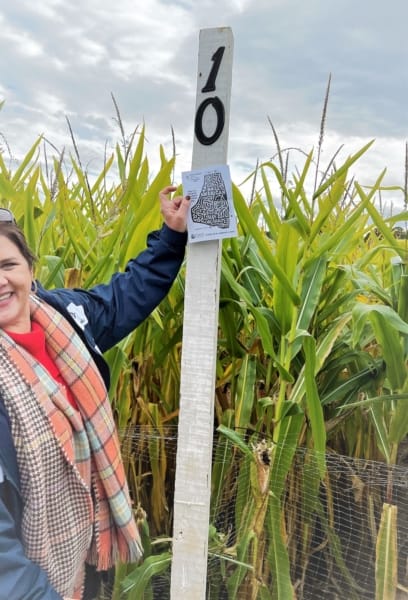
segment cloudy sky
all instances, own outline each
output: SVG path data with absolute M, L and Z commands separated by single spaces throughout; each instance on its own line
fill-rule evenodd
M 267 160 L 277 152 L 268 118 L 273 122 L 282 148 L 298 148 L 306 152 L 317 146 L 325 92 L 330 73 L 332 78 L 322 158 L 323 167 L 342 144 L 343 149 L 337 162 L 361 148 L 367 141 L 375 139 L 374 145 L 354 170 L 361 184 L 371 184 L 386 166 L 386 184 L 403 186 L 404 179 L 405 145 L 408 139 L 407 88 L 408 41 L 406 31 L 408 16 L 408 0 L 221 0 L 117 0 L 111 3 L 104 0 L 13 0 L 0 0 L 0 101 L 4 101 L 0 114 L 0 145 L 6 158 L 11 154 L 18 162 L 41 133 L 59 150 L 72 151 L 66 116 L 70 121 L 83 162 L 97 172 L 103 161 L 105 148 L 111 149 L 120 138 L 112 96 L 116 99 L 127 134 L 144 121 L 148 140 L 147 153 L 153 166 L 161 143 L 171 153 L 171 126 L 175 133 L 179 171 L 190 169 L 193 137 L 199 31 L 204 28 L 230 26 L 234 36 L 234 51 L 228 160 L 233 180 L 237 183 L 254 169 L 257 160 Z M 292 160 L 303 166 L 304 157 L 300 151 L 291 151 Z

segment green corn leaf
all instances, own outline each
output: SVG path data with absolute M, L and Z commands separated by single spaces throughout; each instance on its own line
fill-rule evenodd
M 161 222 L 160 209 L 158 198 L 160 190 L 169 184 L 173 161 L 169 161 L 163 167 L 139 202 L 137 206 L 133 205 L 134 213 L 128 226 L 132 233 L 129 236 L 125 254 L 124 262 L 126 263 L 140 252 L 144 248 L 146 241 L 146 235 L 141 235 L 141 231 L 146 232 L 159 227 Z
M 335 321 L 324 336 L 317 341 L 315 365 L 315 377 L 319 371 L 320 371 L 333 348 L 333 347 L 347 324 L 351 319 L 351 314 L 346 314 Z M 305 393 L 305 366 L 303 365 L 301 370 L 293 387 L 290 398 L 292 402 L 299 404 L 302 402 Z
M 1 172 L 0 181 L 0 195 L 3 199 L 7 199 L 8 201 L 13 200 L 17 193 L 14 187 L 6 177 Z M 16 220 L 18 220 L 19 214 L 15 213 Z M 3 205 L 4 207 L 4 202 Z
M 313 196 L 314 198 L 318 198 L 325 191 L 332 186 L 333 183 L 346 172 L 347 172 L 352 165 L 369 149 L 374 142 L 373 139 L 356 153 L 348 158 L 344 164 L 340 167 L 336 169 L 334 173 L 317 189 Z
M 295 228 L 285 221 L 281 226 L 279 232 L 276 251 L 276 259 L 281 270 L 285 273 L 290 285 L 295 289 L 296 285 L 294 279 L 298 257 L 297 254 L 299 235 Z M 273 280 L 274 295 L 273 298 L 273 307 L 277 318 L 281 325 L 283 335 L 285 335 L 291 327 L 295 307 L 287 293 L 287 285 L 283 285 L 281 281 L 275 273 Z
M 375 373 L 376 368 L 374 365 L 352 374 L 348 374 L 344 380 L 336 381 L 335 387 L 331 388 L 322 395 L 321 400 L 322 406 L 335 402 L 341 401 L 345 402 L 344 399 L 349 397 L 354 398 L 359 391 L 366 390 L 377 386 L 376 385 L 378 378 Z M 365 403 L 365 401 L 361 401 L 357 402 L 347 402 L 337 408 L 337 411 L 346 410 L 359 406 Z M 377 369 L 380 374 L 380 368 L 382 364 L 382 360 L 380 360 Z M 366 403 L 369 404 L 375 399 L 371 398 Z
M 245 351 L 242 345 L 239 343 L 237 333 L 237 314 L 234 309 L 233 305 L 235 304 L 241 310 L 242 308 L 240 303 L 235 303 L 237 301 L 222 297 L 221 295 L 220 302 L 219 323 L 220 329 L 225 340 L 224 343 L 232 359 L 233 358 L 241 357 Z
M 236 294 L 239 299 L 244 301 L 248 304 L 253 305 L 253 299 L 249 291 L 235 279 L 233 272 L 230 269 L 224 268 L 222 272 L 223 277 L 230 287 L 232 291 Z
M 145 135 L 145 126 L 143 126 L 139 134 L 139 139 L 130 164 L 129 170 L 128 183 L 130 183 L 137 180 L 138 176 L 139 169 L 142 161 L 144 151 Z
M 338 227 L 334 231 L 330 231 L 323 242 L 319 244 L 314 254 L 315 258 L 322 256 L 337 249 L 338 246 L 345 248 L 350 245 L 351 240 L 355 235 L 355 228 L 356 224 L 371 201 L 367 197 L 363 202 L 359 203 L 355 209 L 349 214 L 347 219 Z
M 132 190 L 132 194 L 138 198 L 139 198 L 145 193 L 149 186 L 149 165 L 147 157 L 142 161 L 140 168 L 138 176 L 134 183 L 133 189 Z M 173 163 L 169 163 L 171 164 L 173 169 Z M 164 165 L 167 163 L 163 163 Z
M 94 182 L 91 189 L 91 194 L 95 194 L 99 193 L 99 191 L 102 185 L 104 186 L 106 179 L 106 177 L 113 163 L 114 159 L 114 154 L 112 154 L 105 163 L 101 172 L 97 177 Z
M 110 277 L 117 271 L 119 267 L 123 267 L 125 265 L 119 265 L 119 254 L 122 241 L 122 234 L 120 230 L 118 230 L 117 235 L 113 234 L 108 238 L 108 243 L 105 247 L 101 257 L 93 265 L 84 281 L 83 286 L 85 288 L 89 288 L 94 284 L 107 282 Z M 110 260 L 106 260 L 108 256 Z
M 384 417 L 384 412 L 383 403 L 375 403 L 370 407 L 369 412 L 374 426 L 378 447 L 388 463 L 392 462 L 391 461 L 391 446 Z
M 34 154 L 38 152 L 38 147 L 43 139 L 41 135 L 35 142 L 27 153 L 24 157 L 19 163 L 19 165 L 11 179 L 11 185 L 15 186 L 21 183 L 25 178 L 27 174 L 26 170 L 28 166 L 30 169 L 30 164 L 33 158 Z
M 275 357 L 275 353 L 273 348 L 272 339 L 272 334 L 269 323 L 262 310 L 254 307 L 253 305 L 249 307 L 250 312 L 254 315 L 258 332 L 259 333 L 264 351 L 271 357 Z M 289 380 L 292 380 L 291 376 Z
M 385 394 L 380 396 L 370 397 L 366 397 L 365 399 L 350 403 L 346 404 L 343 406 L 339 407 L 339 409 L 346 409 L 358 407 L 369 407 L 376 404 L 387 402 L 391 403 L 400 400 L 405 401 L 405 403 L 408 403 L 408 396 L 407 392 L 402 394 L 395 394 L 389 395 Z
M 229 428 L 224 425 L 219 425 L 216 432 L 218 432 L 226 437 L 242 451 L 244 455 L 249 457 L 253 462 L 254 458 L 253 453 L 249 447 L 243 440 L 240 434 Z
M 237 540 L 239 544 L 251 529 L 252 525 L 251 523 L 253 516 L 254 508 L 253 499 L 249 491 L 251 488 L 251 464 L 253 465 L 254 461 L 249 460 L 247 456 L 242 456 L 239 461 L 239 471 L 236 484 L 235 506 L 236 510 L 234 520 L 237 533 Z M 241 558 L 245 558 L 245 554 L 241 553 Z M 237 458 L 235 458 L 235 464 L 237 464 Z
M 128 575 L 122 580 L 121 589 L 122 594 L 127 594 L 126 599 L 129 600 L 140 600 L 151 581 L 153 577 L 158 575 L 168 570 L 171 563 L 171 552 L 164 552 L 158 555 L 152 555 L 148 557 Z
M 380 282 L 376 281 L 370 274 L 365 273 L 355 265 L 343 265 L 342 270 L 346 273 L 349 280 L 357 289 L 359 293 L 363 289 L 365 293 L 369 293 L 373 295 L 386 305 L 390 302 L 390 297 L 388 291 L 384 289 Z
M 307 449 L 304 458 L 302 473 L 302 490 L 301 501 L 302 521 L 312 526 L 319 498 L 319 491 L 321 483 L 321 477 L 320 468 L 317 460 L 316 453 L 313 449 Z
M 315 340 L 310 335 L 306 335 L 303 339 L 303 346 L 305 353 L 305 376 L 306 402 L 307 410 L 310 421 L 312 431 L 314 446 L 316 453 L 316 460 L 318 465 L 321 478 L 323 479 L 326 468 L 325 462 L 326 434 L 324 417 L 315 378 L 316 350 Z
M 366 207 L 367 211 L 375 226 L 384 237 L 387 242 L 392 249 L 399 255 L 404 259 L 406 254 L 406 250 L 402 247 L 400 247 L 397 240 L 394 236 L 390 227 L 382 217 L 375 207 L 374 203 L 370 202 L 366 203 L 367 196 L 360 185 L 355 181 L 355 186 L 358 193 Z
M 125 365 L 128 365 L 128 360 L 127 355 L 123 347 L 125 344 L 123 341 L 119 344 L 118 344 L 105 353 L 105 358 L 109 365 L 110 369 L 110 395 L 111 400 L 117 388 L 120 376 L 124 369 Z
M 72 159 L 72 164 L 74 168 L 78 181 L 78 190 L 77 195 L 87 202 L 86 203 L 82 202 L 82 210 L 84 210 L 88 217 L 92 218 L 93 221 L 95 221 L 97 217 L 97 213 L 95 210 L 93 198 L 91 192 L 87 175 L 77 163 Z
M 266 168 L 266 167 L 272 171 L 279 185 L 279 188 L 282 196 L 282 200 L 284 199 L 289 200 L 290 190 L 287 185 L 282 174 L 279 169 L 274 163 L 270 161 L 266 161 L 258 167 L 262 170 Z
M 31 181 L 27 189 L 24 193 L 24 234 L 28 244 L 30 248 L 32 248 L 37 252 L 38 244 L 38 238 L 34 214 L 34 208 L 33 197 L 35 193 L 35 188 L 37 181 L 37 177 L 35 181 Z
M 333 210 L 340 202 L 343 194 L 344 194 L 347 172 L 345 171 L 342 175 L 335 180 L 332 187 L 331 186 L 330 191 L 325 197 L 319 196 L 319 211 L 313 223 L 310 231 L 309 242 L 310 243 L 318 236 L 320 235 L 324 226 L 330 218 L 333 212 Z
M 376 554 L 375 575 L 376 585 L 375 600 L 394 600 L 396 597 L 398 578 L 397 572 L 398 562 L 397 537 L 397 507 L 386 503 L 383 506 L 377 540 L 376 549 Z
M 374 304 L 376 305 L 357 303 L 353 310 L 353 344 L 357 345 L 362 334 L 364 325 L 368 321 L 370 322 L 375 336 L 382 348 L 384 360 L 387 366 L 387 376 L 393 389 L 397 390 L 402 388 L 407 378 L 407 370 L 404 356 L 402 350 L 401 338 L 398 334 L 408 335 L 408 323 L 404 322 L 397 313 L 391 307 Z
M 305 266 L 305 271 L 302 283 L 301 298 L 301 303 L 297 319 L 297 329 L 302 330 L 307 330 L 316 311 L 321 298 L 322 287 L 325 281 L 327 261 L 325 257 L 320 257 L 313 260 Z M 299 338 L 292 344 L 292 358 L 296 355 L 300 348 L 302 343 Z
M 399 284 L 398 305 L 398 313 L 401 318 L 404 322 L 408 323 L 408 275 L 402 273 Z
M 264 169 L 261 169 L 261 174 L 263 185 L 266 202 L 267 206 L 260 197 L 258 201 L 264 218 L 268 226 L 272 239 L 276 241 L 277 234 L 280 226 L 281 220 L 275 206 L 272 195 L 269 182 L 266 176 Z
M 320 500 L 316 501 L 316 509 L 324 532 L 330 544 L 330 551 L 333 556 L 341 574 L 350 587 L 348 591 L 350 600 L 361 600 L 361 589 L 353 578 L 346 563 L 343 555 L 343 551 L 340 538 L 334 527 L 332 527 L 328 521 L 327 516 Z
M 227 580 L 226 584 L 229 598 L 239 598 L 239 588 L 245 575 L 252 567 L 247 568 L 246 559 L 249 553 L 250 546 L 253 541 L 255 534 L 252 530 L 245 534 L 237 545 L 237 552 L 238 566 Z
M 44 287 L 48 288 L 52 287 L 59 288 L 64 287 L 64 257 L 49 256 L 42 254 L 39 268 L 40 272 L 38 272 L 38 266 L 36 269 L 36 277 L 43 283 Z M 41 266 L 43 263 L 47 272 L 47 277 L 43 276 L 41 272 L 42 269 Z
M 389 436 L 390 444 L 400 444 L 408 434 L 408 394 L 401 394 L 402 397 L 398 398 L 391 396 L 393 404 L 393 409 L 391 413 L 391 417 L 389 427 Z
M 235 406 L 235 428 L 245 430 L 251 421 L 251 414 L 253 409 L 255 396 L 256 370 L 256 356 L 247 354 L 244 358 L 238 378 L 236 395 L 234 404 Z
M 377 312 L 373 312 L 371 316 L 371 320 L 376 337 L 382 347 L 383 351 L 384 360 L 386 364 L 386 371 L 387 377 L 393 389 L 398 390 L 402 389 L 407 379 L 407 371 L 406 358 L 403 354 L 401 340 L 396 330 L 390 326 L 388 322 L 383 315 Z
M 231 251 L 231 259 L 236 265 L 237 270 L 240 271 L 243 269 L 242 257 L 244 253 L 242 252 L 241 247 L 242 238 L 233 237 L 228 239 L 229 240 L 224 240 L 223 247 L 223 256 L 224 260 L 228 261 L 229 257 L 227 250 L 227 246 L 228 244 Z M 232 267 L 232 262 L 229 262 L 230 270 Z
M 249 211 L 244 199 L 240 193 L 234 187 L 234 202 L 241 224 L 245 226 L 248 231 L 252 236 L 257 244 L 261 253 L 272 271 L 281 284 L 288 296 L 295 305 L 299 304 L 300 300 L 284 271 L 276 259 L 264 236 Z
M 211 520 L 215 520 L 217 511 L 219 510 L 222 499 L 223 488 L 224 482 L 228 474 L 231 462 L 233 458 L 233 454 L 231 450 L 231 445 L 228 438 L 222 435 L 217 437 L 217 440 L 212 470 L 211 483 L 212 488 L 211 499 Z M 223 412 L 222 423 L 228 430 L 233 430 L 234 418 L 234 409 L 228 409 Z
M 125 163 L 119 143 L 117 143 L 115 148 L 117 165 L 120 180 L 122 184 L 125 184 L 126 176 L 126 167 Z
M 268 512 L 269 518 L 269 530 L 271 533 L 271 543 L 269 547 L 268 560 L 273 577 L 273 585 L 271 597 L 280 600 L 292 600 L 295 596 L 290 575 L 290 563 L 288 553 L 285 542 L 282 538 L 282 527 L 281 522 L 282 516 L 280 503 L 277 497 L 272 496 L 269 502 L 269 508 Z
M 284 488 L 285 479 L 292 463 L 297 447 L 298 437 L 305 418 L 302 412 L 297 414 L 287 416 L 281 419 L 274 433 L 274 440 L 275 444 L 273 454 L 271 477 L 271 488 L 272 492 L 276 497 L 280 498 Z
M 294 192 L 289 194 L 289 204 L 291 212 L 293 213 L 305 238 L 310 238 L 310 223 L 305 215 L 311 216 L 311 208 L 304 193 L 305 183 L 313 157 L 313 150 L 307 156 L 304 166 L 299 178 L 295 178 L 296 184 Z M 301 198 L 301 203 L 298 199 Z

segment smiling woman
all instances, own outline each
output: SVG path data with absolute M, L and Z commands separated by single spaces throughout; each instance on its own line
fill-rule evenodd
M 108 395 L 109 371 L 101 353 L 127 335 L 150 314 L 166 295 L 178 272 L 184 257 L 188 200 L 179 196 L 169 202 L 169 196 L 176 188 L 169 186 L 159 193 L 164 223 L 162 229 L 148 235 L 148 248 L 129 262 L 124 273 L 116 273 L 108 284 L 88 290 L 58 289 L 48 291 L 33 281 L 34 256 L 9 211 L 1 209 L 0 216 L 0 600 L 25 600 L 29 598 L 47 600 L 89 600 L 96 597 L 101 579 L 109 576 L 117 561 L 134 562 L 142 557 L 142 548 L 133 512 Z
M 29 296 L 32 286 L 34 257 L 24 243 L 21 232 L 12 224 L 5 226 L 0 220 L 0 235 L 1 239 L 0 252 L 0 328 L 10 332 L 23 333 L 30 332 L 31 326 L 29 303 Z

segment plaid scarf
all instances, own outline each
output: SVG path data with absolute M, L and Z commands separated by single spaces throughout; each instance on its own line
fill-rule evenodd
M 142 553 L 138 531 L 134 520 L 112 413 L 105 385 L 95 364 L 81 339 L 62 315 L 36 297 L 30 297 L 31 319 L 39 323 L 45 332 L 47 350 L 74 396 L 79 408 L 79 412 L 72 407 L 60 386 L 48 373 L 44 367 L 0 329 L 0 390 L 10 417 L 12 435 L 15 446 L 20 474 L 23 503 L 22 536 L 26 555 L 45 570 L 53 587 L 63 596 L 80 597 L 83 582 L 85 561 L 95 565 L 98 570 L 107 570 L 117 561 L 130 562 L 138 560 Z

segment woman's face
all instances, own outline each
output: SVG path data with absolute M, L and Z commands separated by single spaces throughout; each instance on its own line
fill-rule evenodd
M 28 333 L 31 329 L 29 298 L 32 282 L 32 270 L 16 245 L 4 236 L 0 235 L 0 328 L 8 331 L 20 333 Z

